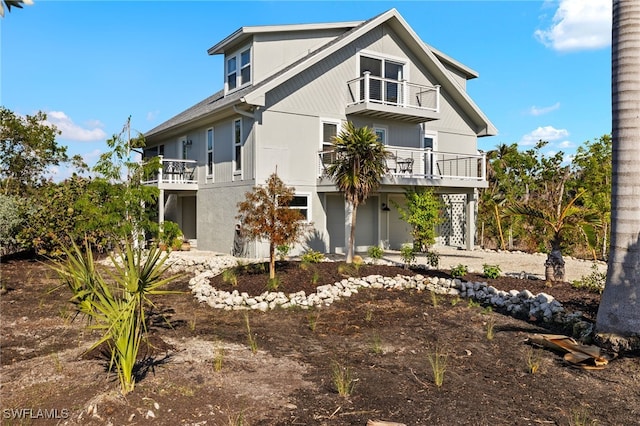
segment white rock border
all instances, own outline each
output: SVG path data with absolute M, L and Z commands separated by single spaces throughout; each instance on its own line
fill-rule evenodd
M 447 279 L 420 275 L 387 277 L 376 275 L 358 278 L 347 278 L 330 285 L 319 286 L 316 292 L 309 294 L 302 291 L 296 293 L 272 292 L 266 291 L 260 295 L 254 296 L 235 290 L 231 292 L 218 290 L 210 285 L 210 278 L 220 274 L 224 269 L 238 265 L 238 259 L 226 255 L 213 257 L 209 256 L 200 258 L 172 256 L 172 268 L 186 270 L 195 274 L 189 281 L 189 287 L 197 300 L 215 309 L 230 310 L 256 310 L 264 312 L 272 309 L 297 307 L 303 309 L 327 306 L 338 300 L 357 294 L 361 288 L 430 291 L 440 294 L 447 294 L 475 300 L 486 306 L 491 306 L 512 316 L 530 320 L 559 323 L 573 326 L 580 322 L 580 335 L 588 335 L 592 330 L 592 325 L 582 320 L 582 312 L 567 313 L 560 302 L 545 292 L 534 294 L 528 290 L 501 291 L 485 282 L 466 282 L 459 279 Z

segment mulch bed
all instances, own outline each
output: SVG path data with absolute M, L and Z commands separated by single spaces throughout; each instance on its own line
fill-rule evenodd
M 303 291 L 307 294 L 314 292 L 318 286 L 335 283 L 349 277 L 363 277 L 371 275 L 379 275 L 393 277 L 397 275 L 419 275 L 451 278 L 450 270 L 426 270 L 419 268 L 406 269 L 396 266 L 364 264 L 357 268 L 341 262 L 323 262 L 304 265 L 297 261 L 280 261 L 276 263 L 277 290 L 287 294 Z M 535 294 L 543 292 L 551 295 L 563 304 L 566 310 L 572 312 L 581 311 L 586 320 L 595 321 L 600 298 L 599 294 L 573 288 L 569 282 L 555 283 L 551 286 L 543 280 L 520 279 L 515 277 L 503 276 L 493 279 L 486 278 L 482 274 L 468 273 L 461 280 L 473 282 L 485 282 L 499 290 L 528 290 Z M 235 269 L 237 282 L 235 286 L 221 274 L 211 279 L 211 285 L 218 290 L 245 292 L 253 296 L 261 294 L 268 290 L 268 263 L 241 266 Z

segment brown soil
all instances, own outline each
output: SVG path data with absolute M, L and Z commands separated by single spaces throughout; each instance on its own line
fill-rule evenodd
M 586 371 L 568 366 L 557 353 L 530 347 L 525 340 L 534 333 L 558 330 L 467 305 L 467 301 L 439 295 L 435 304 L 429 293 L 413 291 L 364 290 L 331 306 L 309 310 L 291 309 L 267 312 L 219 311 L 198 303 L 188 292 L 188 277 L 169 285 L 186 293 L 157 297 L 150 355 L 141 363 L 135 390 L 123 398 L 114 374 L 107 374 L 108 361 L 95 354 L 84 354 L 98 335 L 88 329 L 80 319 L 73 320 L 68 290 L 60 287 L 46 264 L 29 260 L 4 260 L 2 266 L 2 279 L 9 291 L 0 298 L 2 329 L 1 342 L 1 404 L 3 424 L 83 424 L 107 425 L 146 424 L 169 425 L 365 425 L 370 418 L 416 425 L 562 425 L 579 424 L 624 425 L 637 424 L 640 413 L 640 363 L 637 357 L 618 358 L 602 371 Z M 595 317 L 599 295 L 573 289 L 568 283 L 546 288 L 544 282 L 502 278 L 494 280 L 467 275 L 469 280 L 483 280 L 502 290 L 521 289 L 552 294 L 569 310 L 581 310 L 589 321 Z M 291 292 L 313 288 L 313 269 L 304 271 L 294 263 L 279 265 L 280 291 Z M 356 385 L 351 396 L 340 397 L 333 386 L 332 369 L 336 364 L 349 369 Z M 442 387 L 436 388 L 428 358 L 436 349 L 447 355 L 447 366 Z M 337 263 L 317 263 L 316 286 L 342 279 Z M 264 275 L 239 276 L 238 290 L 262 294 L 267 283 Z M 365 266 L 358 271 L 359 275 L 414 273 L 397 267 Z M 527 359 L 539 357 L 540 369 L 535 375 L 527 372 Z M 253 354 L 248 343 L 246 317 L 259 350 Z M 487 323 L 495 322 L 495 338 L 486 338 Z M 214 370 L 214 360 L 222 354 L 222 371 Z M 214 285 L 223 289 L 224 283 L 216 281 Z M 433 273 L 448 276 L 447 270 Z

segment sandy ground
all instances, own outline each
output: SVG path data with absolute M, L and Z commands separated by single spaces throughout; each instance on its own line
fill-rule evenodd
M 434 249 L 440 256 L 440 269 L 450 269 L 460 264 L 466 265 L 470 272 L 482 272 L 484 264 L 495 265 L 499 266 L 503 274 L 507 274 L 524 272 L 534 275 L 544 280 L 546 254 L 541 253 L 531 254 L 520 252 L 498 251 L 477 249 L 473 251 L 460 250 L 450 247 L 439 246 Z M 567 281 L 572 282 L 590 274 L 592 270 L 593 261 L 577 259 L 564 256 Z M 599 271 L 607 271 L 606 262 L 596 262 Z M 400 261 L 399 253 L 393 253 L 386 256 L 391 259 Z M 418 262 L 425 262 L 418 257 Z
M 477 249 L 473 251 L 469 251 L 447 246 L 438 246 L 433 249 L 440 255 L 439 269 L 450 269 L 460 264 L 466 265 L 470 272 L 483 272 L 483 264 L 495 265 L 499 266 L 503 274 L 519 274 L 524 271 L 529 275 L 533 275 L 544 280 L 546 253 L 530 254 L 516 251 L 512 252 Z M 572 282 L 590 274 L 592 270 L 593 261 L 564 256 L 567 281 Z M 193 249 L 188 252 L 174 252 L 181 257 L 208 257 L 222 255 L 218 253 L 210 252 Z M 386 251 L 383 258 L 396 262 L 403 262 L 398 251 Z M 605 262 L 597 261 L 598 271 L 606 272 L 607 267 Z M 417 263 L 427 264 L 426 258 L 418 254 Z M 342 260 L 344 256 L 336 255 L 328 256 L 334 260 Z M 362 257 L 366 257 L 366 253 L 362 253 Z

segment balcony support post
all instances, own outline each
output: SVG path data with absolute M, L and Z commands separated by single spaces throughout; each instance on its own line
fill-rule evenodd
M 163 189 L 159 189 L 158 204 L 158 223 L 161 224 L 164 222 L 165 208 L 165 194 Z
M 163 181 L 163 156 L 159 154 L 160 166 L 158 173 L 158 184 L 162 183 Z
M 362 99 L 366 102 L 369 102 L 370 92 L 370 72 L 365 70 L 364 75 L 364 99 Z
M 402 107 L 407 107 L 407 102 L 409 98 L 408 89 L 408 85 L 406 80 L 402 80 L 402 101 L 401 103 Z
M 466 209 L 465 213 L 466 221 L 466 234 L 465 236 L 466 250 L 471 251 L 475 250 L 475 234 L 476 230 L 475 228 L 476 222 L 475 218 L 476 202 L 476 189 L 472 192 L 467 193 L 466 202 Z

